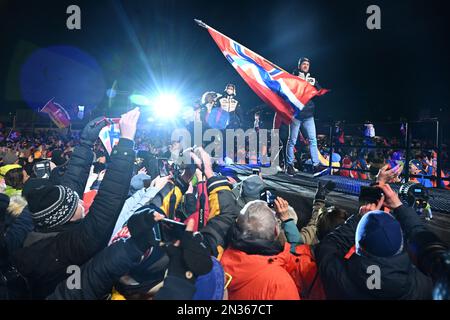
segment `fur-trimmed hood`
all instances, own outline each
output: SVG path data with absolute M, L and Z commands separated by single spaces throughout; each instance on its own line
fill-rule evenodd
M 9 205 L 7 209 L 7 212 L 12 216 L 16 218 L 17 217 L 22 213 L 23 209 L 27 206 L 27 202 L 24 197 L 23 197 L 19 195 L 13 195 L 10 199 Z

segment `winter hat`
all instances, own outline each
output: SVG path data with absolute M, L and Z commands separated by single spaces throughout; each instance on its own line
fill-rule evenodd
M 338 162 L 342 161 L 341 160 L 341 156 L 340 155 L 336 153 L 332 153 L 332 157 L 331 158 L 333 163 Z
M 343 164 L 346 165 L 351 165 L 352 163 L 352 162 L 351 158 L 347 157 L 345 157 L 343 161 Z
M 202 275 L 197 278 L 195 283 L 196 291 L 193 297 L 193 300 L 223 300 L 225 283 L 225 275 L 224 270 L 219 261 L 215 258 L 211 257 L 213 264 L 213 268 L 208 274 Z
M 246 203 L 247 202 L 255 200 L 259 200 L 260 198 L 261 193 L 264 189 L 266 187 L 264 182 L 259 175 L 251 175 L 246 179 L 242 182 L 241 189 L 241 197 L 245 199 Z
M 298 62 L 298 67 L 300 67 L 303 62 L 307 62 L 311 63 L 309 58 L 305 57 L 301 57 Z
M 130 186 L 130 194 L 133 194 L 144 187 L 144 181 L 146 180 L 150 180 L 151 178 L 152 177 L 146 174 L 138 174 L 131 179 Z
M 369 255 L 379 257 L 391 257 L 397 255 L 403 251 L 403 235 L 400 224 L 392 215 L 383 211 L 377 210 L 368 213 L 363 216 L 358 224 L 355 235 L 356 253 L 363 256 Z
M 7 153 L 6 153 L 3 158 L 3 165 L 15 164 L 18 160 L 19 159 L 15 153 L 11 152 Z
M 51 160 L 56 166 L 60 166 L 66 163 L 67 160 L 66 159 L 63 155 L 63 151 L 58 149 L 52 152 Z
M 50 186 L 42 186 L 34 190 L 27 195 L 28 206 L 31 213 L 34 224 L 39 229 L 50 229 L 67 223 L 74 215 L 78 206 L 79 198 L 76 192 L 69 188 L 60 185 L 54 186 Z
M 30 177 L 24 185 L 24 186 L 22 190 L 22 196 L 26 199 L 28 199 L 28 196 L 32 193 L 33 193 L 35 189 L 41 188 L 45 186 L 50 186 L 54 185 L 47 179 L 41 178 L 31 178 Z
M 416 159 L 414 159 L 410 161 L 409 164 L 409 165 L 413 165 L 419 169 L 421 170 L 422 169 L 422 165 L 420 161 Z
M 1 167 L 0 168 L 0 176 L 2 176 L 4 177 L 10 170 L 22 168 L 23 167 L 17 164 L 8 164 L 10 165 L 5 165 Z

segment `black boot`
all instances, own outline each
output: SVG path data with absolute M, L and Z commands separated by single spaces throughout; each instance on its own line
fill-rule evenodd
M 287 164 L 287 174 L 291 176 L 295 175 L 296 172 L 294 166 L 290 164 Z

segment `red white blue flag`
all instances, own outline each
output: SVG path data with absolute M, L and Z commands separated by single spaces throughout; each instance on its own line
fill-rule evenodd
M 59 104 L 53 101 L 53 97 L 51 100 L 46 103 L 46 105 L 39 111 L 42 112 L 47 113 L 51 119 L 56 125 L 60 129 L 69 127 L 71 123 L 70 120 L 71 120 L 69 115 L 67 111 Z
M 112 119 L 108 119 L 108 120 L 110 124 L 104 127 L 100 132 L 99 137 L 103 144 L 108 154 L 111 154 L 113 147 L 118 144 L 120 137 L 120 127 L 119 123 L 120 119 L 118 118 L 114 118 Z
M 206 28 L 226 58 L 251 88 L 263 101 L 274 109 L 277 113 L 286 123 L 290 123 L 294 116 L 302 111 L 304 107 L 313 97 L 325 94 L 328 90 L 325 89 L 319 90 L 305 80 L 291 74 L 254 52 L 214 29 L 200 21 L 196 20 L 199 25 Z

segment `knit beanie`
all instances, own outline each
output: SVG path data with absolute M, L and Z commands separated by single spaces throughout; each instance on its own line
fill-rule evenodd
M 364 256 L 391 257 L 400 254 L 403 249 L 403 233 L 399 222 L 390 214 L 379 210 L 369 212 L 362 217 L 358 224 L 355 235 L 356 254 Z
M 34 190 L 27 195 L 28 206 L 32 216 L 33 221 L 38 230 L 41 229 L 51 229 L 64 224 L 71 220 L 75 213 L 78 206 L 79 198 L 76 192 L 69 188 L 60 185 L 54 186 L 46 185 L 48 186 L 42 186 Z

